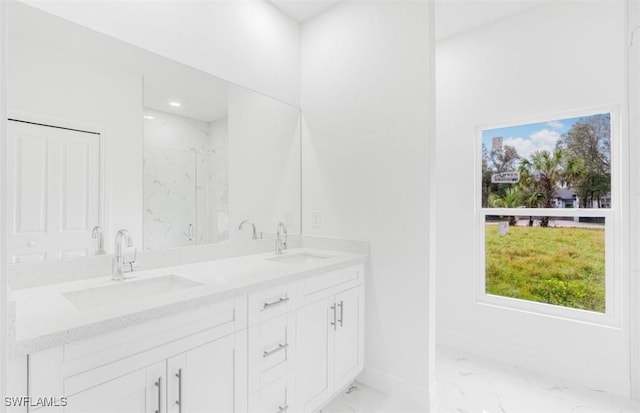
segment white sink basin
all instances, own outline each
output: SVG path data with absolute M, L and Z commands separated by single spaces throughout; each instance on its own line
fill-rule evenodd
M 173 274 L 146 279 L 133 281 L 115 282 L 113 284 L 82 290 L 68 292 L 62 294 L 79 310 L 84 310 L 93 309 L 154 296 L 178 291 L 203 285 L 202 284 L 183 278 Z
M 333 257 L 334 256 L 305 252 L 299 253 L 293 253 L 289 254 L 285 253 L 276 257 L 266 258 L 266 260 L 278 262 L 282 263 L 295 264 L 305 264 L 314 263 L 318 261 Z

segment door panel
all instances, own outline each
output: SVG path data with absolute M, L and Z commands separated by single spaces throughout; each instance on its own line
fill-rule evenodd
M 361 348 L 363 329 L 363 321 L 362 317 L 363 307 L 363 287 L 356 287 L 336 295 L 335 301 L 337 308 L 337 328 L 335 332 L 335 342 L 334 346 L 335 352 L 335 369 L 334 373 L 335 381 L 335 386 L 334 390 L 338 390 L 343 387 L 349 384 L 362 369 L 362 355 Z
M 235 370 L 236 351 L 235 346 L 235 337 L 231 335 L 188 351 L 168 360 L 168 411 L 175 413 L 232 413 L 238 411 L 235 404 L 236 381 Z M 181 402 L 183 410 L 180 410 L 177 402 Z
M 9 217 L 9 255 L 11 262 L 19 262 L 94 254 L 96 243 L 91 237 L 91 231 L 94 226 L 101 225 L 100 135 L 14 121 L 9 121 L 8 126 L 8 153 L 9 189 L 8 193 Z
M 297 377 L 296 382 L 298 410 L 295 411 L 304 412 L 312 412 L 321 406 L 329 397 L 332 384 L 329 368 L 332 364 L 333 333 L 332 329 L 333 313 L 331 309 L 332 299 L 323 299 L 298 309 L 296 329 L 297 336 L 296 345 L 297 349 L 296 362 Z

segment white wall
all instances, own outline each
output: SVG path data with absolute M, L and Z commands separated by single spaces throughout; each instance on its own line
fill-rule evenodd
M 25 3 L 106 34 L 238 84 L 292 104 L 299 104 L 300 94 L 300 55 L 299 24 L 286 16 L 265 0 L 233 1 L 144 1 L 130 0 L 122 1 L 24 0 Z
M 475 279 L 478 270 L 474 264 L 474 206 L 479 204 L 473 179 L 480 174 L 475 168 L 476 126 L 520 120 L 524 118 L 600 105 L 619 105 L 625 116 L 625 2 L 554 2 L 528 12 L 440 42 L 437 46 L 437 142 L 439 185 L 437 189 L 438 239 L 438 338 L 440 342 L 567 378 L 596 388 L 629 395 L 629 345 L 628 300 L 625 294 L 623 328 L 612 328 L 506 309 L 475 303 Z M 628 291 L 628 274 L 623 272 L 624 292 Z
M 245 219 L 251 220 L 256 225 L 258 232 L 275 233 L 278 222 L 284 222 L 292 234 L 300 234 L 300 113 L 299 109 L 246 89 L 234 87 L 230 88 L 228 98 L 229 220 L 230 239 L 249 239 L 251 232 L 247 229 L 239 230 L 238 225 Z
M 430 113 L 433 90 L 430 80 L 431 48 L 431 6 L 425 2 L 349 2 L 341 3 L 302 25 L 303 189 L 303 230 L 305 235 L 330 235 L 371 241 L 371 270 L 367 277 L 365 373 L 360 380 L 383 391 L 413 397 L 427 404 L 430 378 L 429 318 L 432 310 L 429 298 L 429 265 L 428 184 L 430 163 L 429 142 L 433 125 Z M 313 228 L 313 211 L 321 212 L 321 228 Z
M 143 147 L 142 98 L 142 76 L 112 71 L 53 45 L 26 37 L 25 32 L 14 23 L 10 28 L 9 59 L 9 76 L 11 80 L 8 89 L 8 104 L 10 115 L 25 120 L 100 132 L 104 140 L 105 176 L 106 199 L 105 222 L 105 249 L 111 250 L 109 241 L 118 229 L 125 228 L 130 231 L 138 247 L 142 241 L 142 151 Z

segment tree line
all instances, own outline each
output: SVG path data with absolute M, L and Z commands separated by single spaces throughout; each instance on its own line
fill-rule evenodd
M 553 150 L 538 150 L 526 158 L 520 156 L 515 147 L 508 145 L 489 150 L 483 143 L 482 152 L 482 207 L 507 208 L 527 207 L 532 208 L 552 208 L 554 196 L 561 187 L 570 188 L 574 190 L 579 200 L 579 207 L 601 207 L 600 202 L 611 190 L 611 145 L 610 114 L 600 114 L 582 118 L 573 125 L 568 132 L 562 135 Z M 491 176 L 497 173 L 519 171 L 520 181 L 515 184 L 492 183 Z M 541 217 L 541 226 L 548 227 L 549 217 Z M 509 217 L 510 224 L 515 225 L 516 217 Z M 529 218 L 529 225 L 533 225 L 533 219 Z

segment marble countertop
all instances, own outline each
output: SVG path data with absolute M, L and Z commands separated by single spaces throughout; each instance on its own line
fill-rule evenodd
M 327 258 L 307 263 L 286 263 L 267 260 L 276 256 L 273 252 L 148 270 L 141 270 L 125 274 L 125 280 L 116 283 L 125 283 L 171 274 L 202 284 L 187 289 L 143 298 L 128 300 L 84 310 L 77 309 L 63 294 L 71 292 L 116 284 L 110 277 L 92 278 L 13 291 L 10 298 L 15 304 L 15 319 L 11 325 L 15 329 L 10 336 L 14 337 L 13 350 L 14 355 L 24 355 L 163 317 L 172 314 L 228 299 L 272 286 L 294 281 L 307 276 L 364 262 L 366 255 L 345 252 L 299 248 L 286 251 L 288 255 L 304 252 L 331 256 Z

